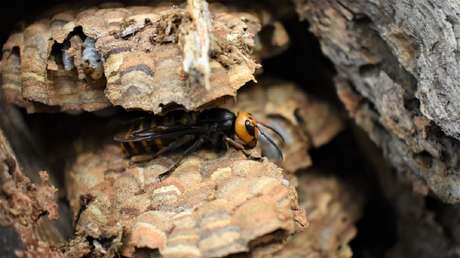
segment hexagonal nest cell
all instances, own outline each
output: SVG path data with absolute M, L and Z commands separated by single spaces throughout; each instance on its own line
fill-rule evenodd
M 2 7 L 0 31 L 1 52 L 0 145 L 0 250 L 5 257 L 327 257 L 457 257 L 460 244 L 458 225 L 460 195 L 459 130 L 457 91 L 459 78 L 458 37 L 460 5 L 452 2 L 408 1 L 293 0 L 289 1 L 131 1 L 115 2 L 45 1 L 29 3 L 20 0 Z

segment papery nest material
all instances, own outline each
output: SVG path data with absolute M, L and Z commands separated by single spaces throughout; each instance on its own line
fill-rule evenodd
M 310 224 L 308 229 L 293 236 L 281 250 L 272 255 L 272 257 L 285 258 L 317 257 L 332 258 L 350 258 L 353 254 L 350 246 L 350 242 L 357 234 L 357 229 L 355 223 L 361 218 L 363 210 L 363 198 L 349 185 L 331 176 L 325 175 L 324 171 L 314 169 L 302 174 L 298 177 L 298 192 L 301 202 L 300 204 L 307 212 Z
M 281 249 L 283 241 L 290 235 L 303 228 L 306 224 L 305 212 L 298 207 L 296 192 L 293 185 L 283 177 L 282 169 L 267 161 L 262 162 L 247 160 L 244 155 L 235 151 L 230 151 L 218 158 L 205 151 L 189 156 L 165 181 L 159 181 L 158 175 L 167 168 L 171 162 L 166 156 L 142 165 L 128 166 L 118 146 L 107 145 L 97 152 L 81 153 L 67 175 L 68 194 L 73 211 L 80 214 L 78 219 L 76 228 L 79 235 L 85 235 L 97 240 L 118 239 L 121 234 L 124 240 L 120 252 L 130 258 L 142 249 L 156 250 L 165 257 L 220 257 L 243 252 L 251 253 L 257 249 L 276 246 Z M 83 207 L 80 202 L 81 196 L 91 196 L 91 201 Z
M 69 112 L 96 111 L 115 105 L 128 109 L 140 109 L 157 113 L 170 104 L 183 106 L 188 110 L 196 110 L 205 104 L 226 95 L 234 96 L 239 88 L 247 82 L 254 79 L 259 52 L 272 46 L 263 47 L 264 41 L 277 42 L 276 48 L 285 49 L 287 35 L 282 26 L 271 19 L 269 13 L 262 8 L 247 9 L 243 10 L 212 3 L 208 6 L 204 1 L 188 1 L 202 3 L 190 6 L 185 4 L 174 6 L 167 1 L 144 6 L 102 5 L 96 7 L 66 6 L 66 11 L 56 12 L 47 19 L 38 20 L 10 36 L 3 48 L 3 88 L 7 101 L 27 108 L 28 112 L 51 111 L 65 111 Z M 275 39 L 257 39 L 257 33 L 265 24 L 276 24 Z M 210 17 L 201 17 L 195 13 L 201 10 Z M 206 46 L 208 51 L 201 51 Z

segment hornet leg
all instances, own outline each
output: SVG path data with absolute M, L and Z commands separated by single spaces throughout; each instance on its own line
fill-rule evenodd
M 180 155 L 179 159 L 167 170 L 160 175 L 160 181 L 161 181 L 168 177 L 181 163 L 183 159 L 191 153 L 192 153 L 201 147 L 205 141 L 206 140 L 202 137 L 200 137 Z
M 225 137 L 224 140 L 230 145 L 236 149 L 242 152 L 248 159 L 257 161 L 261 161 L 264 159 L 261 157 L 256 157 L 252 155 L 249 151 L 247 151 L 243 145 L 228 137 Z
M 195 138 L 196 137 L 188 135 L 190 136 L 185 136 L 177 140 L 172 142 L 167 146 L 154 153 L 150 154 L 144 154 L 138 155 L 131 157 L 131 163 L 143 163 L 154 159 L 161 155 L 175 150 L 191 142 L 195 139 Z

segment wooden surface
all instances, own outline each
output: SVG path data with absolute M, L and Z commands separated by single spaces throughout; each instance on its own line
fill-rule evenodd
M 400 171 L 409 170 L 424 182 L 440 198 L 445 202 L 456 203 L 460 202 L 460 166 L 459 161 L 460 119 L 460 42 L 460 3 L 456 1 L 442 1 L 424 0 L 418 1 L 402 0 L 378 1 L 362 0 L 358 1 L 342 0 L 294 0 L 299 16 L 310 21 L 312 32 L 319 38 L 323 52 L 332 60 L 338 73 L 336 80 L 338 93 L 350 114 L 359 125 L 363 127 L 374 141 L 381 146 L 386 156 Z

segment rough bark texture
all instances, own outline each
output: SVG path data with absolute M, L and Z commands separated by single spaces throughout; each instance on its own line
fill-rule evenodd
M 336 80 L 339 95 L 354 120 L 365 129 L 373 140 L 382 147 L 386 155 L 399 170 L 409 169 L 419 178 L 423 180 L 435 194 L 445 202 L 456 203 L 460 202 L 460 167 L 459 163 L 460 115 L 460 65 L 459 44 L 460 32 L 460 4 L 456 1 L 434 1 L 430 0 L 416 1 L 378 1 L 362 0 L 358 1 L 338 0 L 294 0 L 297 10 L 301 17 L 307 19 L 311 25 L 311 30 L 320 40 L 323 52 L 333 61 L 338 73 Z
M 61 257 L 61 253 L 55 248 L 58 242 L 63 241 L 62 236 L 49 222 L 47 218 L 54 219 L 58 218 L 58 206 L 55 199 L 56 188 L 49 184 L 47 172 L 40 172 L 40 178 L 41 182 L 38 184 L 33 184 L 28 177 L 24 176 L 20 168 L 15 155 L 12 150 L 2 131 L 0 129 L 0 159 L 1 163 L 0 176 L 0 225 L 5 226 L 11 226 L 15 229 L 23 243 L 24 251 L 16 250 L 26 257 Z M 50 245 L 51 242 L 56 245 Z
M 17 236 L 12 235 L 2 226 L 0 235 L 5 245 L 0 250 L 17 249 L 17 253 L 27 257 L 43 256 L 48 257 L 58 257 L 63 254 L 57 249 L 72 232 L 70 221 L 66 216 L 68 212 L 57 201 L 56 177 L 44 171 L 48 166 L 43 154 L 43 150 L 40 145 L 41 140 L 35 138 L 18 110 L 12 106 L 6 106 L 0 93 L 0 158 L 1 170 L 0 181 L 0 204 L 1 208 L 0 217 L 0 225 L 11 227 L 16 230 Z M 12 253 L 5 253 L 6 257 Z M 19 245 L 23 248 L 18 249 Z
M 414 175 L 408 172 L 402 173 L 397 171 L 388 164 L 384 162 L 380 152 L 372 143 L 362 137 L 368 137 L 361 132 L 356 134 L 360 144 L 360 148 L 365 154 L 366 159 L 370 161 L 373 173 L 377 176 L 384 196 L 389 202 L 389 207 L 385 208 L 392 211 L 389 215 L 394 215 L 395 236 L 388 249 L 379 252 L 378 255 L 368 255 L 364 257 L 379 257 L 394 258 L 417 257 L 423 258 L 440 257 L 452 258 L 459 257 L 460 243 L 460 237 L 458 233 L 460 229 L 460 225 L 458 222 L 460 211 L 460 206 L 456 205 L 445 204 L 433 198 L 426 198 L 427 187 L 421 184 L 414 184 Z M 379 218 L 384 221 L 386 219 L 381 217 Z

